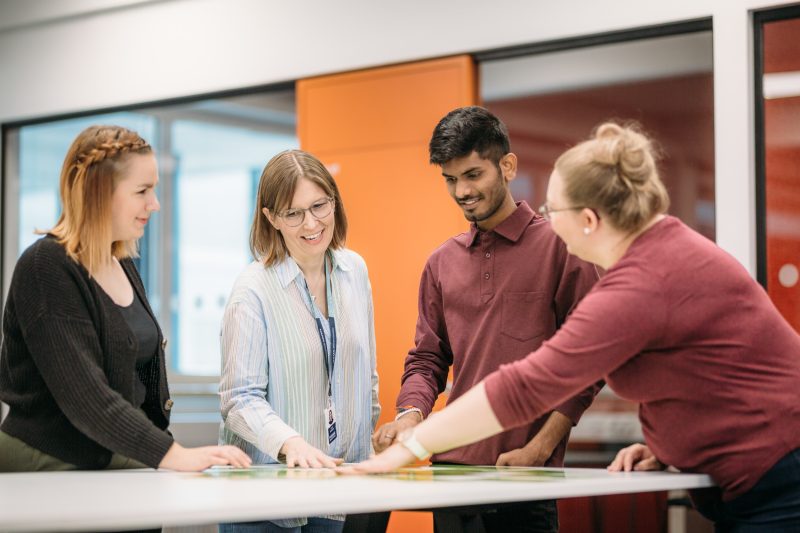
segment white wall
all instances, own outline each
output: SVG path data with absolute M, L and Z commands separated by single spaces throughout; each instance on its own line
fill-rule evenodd
M 0 32 L 0 77 L 1 83 L 0 120 L 17 119 L 169 98 L 296 79 L 321 74 L 418 59 L 710 16 L 714 2 L 694 0 L 666 2 L 573 0 L 549 1 L 498 0 L 490 4 L 482 0 L 371 2 L 364 0 L 285 2 L 257 0 L 177 0 L 145 4 L 80 18 L 72 18 Z M 718 4 L 740 3 L 722 0 Z
M 409 0 L 392 3 L 358 0 L 287 2 L 260 0 L 182 0 L 141 2 L 109 1 L 110 9 L 96 11 L 102 2 L 85 0 L 77 4 L 80 8 L 43 16 L 41 0 L 32 3 L 28 12 L 19 0 L 0 5 L 0 19 L 13 22 L 0 25 L 0 123 L 294 80 L 303 77 L 406 61 L 708 17 L 713 18 L 714 34 L 717 240 L 751 271 L 755 272 L 751 22 L 749 10 L 790 3 L 759 0 L 685 0 L 659 1 L 627 0 L 494 0 Z
M 82 17 L 101 14 L 117 9 L 128 8 L 134 5 L 166 0 L 72 0 L 56 2 L 52 0 L 0 0 L 0 31 L 60 21 L 73 17 Z

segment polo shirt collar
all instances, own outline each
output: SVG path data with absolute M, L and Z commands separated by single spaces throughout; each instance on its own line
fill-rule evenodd
M 517 207 L 510 215 L 491 231 L 512 242 L 517 242 L 536 215 L 525 201 L 516 202 Z M 467 247 L 471 247 L 477 243 L 478 237 L 481 232 L 475 223 L 472 223 L 468 234 Z

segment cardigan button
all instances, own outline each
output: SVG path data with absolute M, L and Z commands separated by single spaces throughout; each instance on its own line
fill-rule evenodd
M 171 410 L 174 404 L 173 400 L 171 399 L 167 399 L 164 405 L 164 410 L 169 411 Z
M 165 338 L 163 338 L 161 344 L 161 348 L 162 350 L 166 350 L 167 343 L 167 339 Z

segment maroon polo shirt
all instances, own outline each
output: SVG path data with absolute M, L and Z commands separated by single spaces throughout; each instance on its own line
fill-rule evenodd
M 517 361 L 536 349 L 559 328 L 572 308 L 589 290 L 598 278 L 594 267 L 570 255 L 543 218 L 535 214 L 525 202 L 521 202 L 512 214 L 491 231 L 482 232 L 473 224 L 470 231 L 449 239 L 430 256 L 422 274 L 419 293 L 419 311 L 414 347 L 407 356 L 397 406 L 417 406 L 427 418 L 437 397 L 445 388 L 449 367 L 453 366 L 453 384 L 447 402 L 453 401 L 504 364 Z M 530 441 L 548 418 L 549 412 L 533 422 L 471 445 L 433 456 L 433 461 L 492 466 L 500 454 L 522 447 Z M 598 388 L 590 387 L 556 408 L 575 423 L 591 403 Z M 554 451 L 548 465 L 561 467 L 567 440 L 565 437 Z
M 721 488 L 727 501 L 748 491 L 773 464 L 800 445 L 800 337 L 776 309 L 763 289 L 732 256 L 676 219 L 668 216 L 638 237 L 585 298 L 555 336 L 523 360 L 503 368 L 486 380 L 486 391 L 492 408 L 505 428 L 524 424 L 601 377 L 622 397 L 640 403 L 639 416 L 647 444 L 661 462 L 689 472 L 708 473 Z

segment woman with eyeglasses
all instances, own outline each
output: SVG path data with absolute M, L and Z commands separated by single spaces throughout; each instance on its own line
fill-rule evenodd
M 220 388 L 222 416 L 221 441 L 241 447 L 257 464 L 284 462 L 290 467 L 318 468 L 367 459 L 372 452 L 371 435 L 379 415 L 378 390 L 372 296 L 366 265 L 357 253 L 344 248 L 348 222 L 337 185 L 324 165 L 313 156 L 297 149 L 276 154 L 267 164 L 260 179 L 250 238 L 251 251 L 255 259 L 236 280 L 223 317 L 221 340 L 222 372 Z M 344 517 L 340 515 L 221 526 L 223 531 L 341 531 Z
M 465 395 L 400 438 L 400 443 L 354 469 L 361 472 L 389 471 L 419 458 L 476 441 L 532 420 L 602 377 L 622 397 L 640 403 L 639 414 L 646 442 L 623 449 L 608 468 L 613 471 L 652 470 L 671 465 L 683 471 L 709 474 L 719 488 L 694 494 L 699 510 L 715 521 L 718 531 L 800 531 L 800 337 L 778 312 L 763 289 L 732 256 L 667 213 L 668 197 L 657 171 L 650 140 L 635 129 L 607 122 L 598 127 L 593 137 L 560 155 L 550 179 L 543 213 L 571 253 L 608 271 L 582 300 L 558 332 L 527 358 L 499 369 Z

